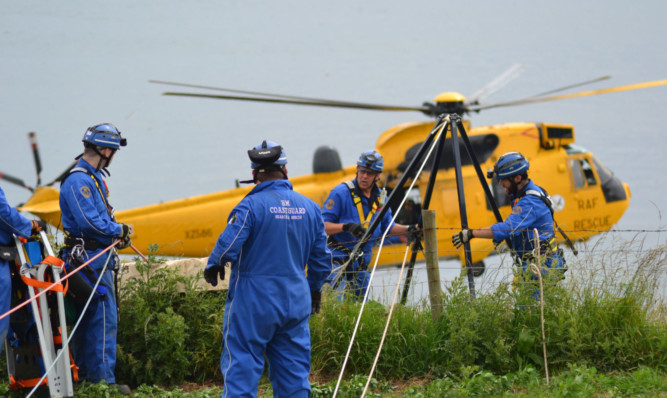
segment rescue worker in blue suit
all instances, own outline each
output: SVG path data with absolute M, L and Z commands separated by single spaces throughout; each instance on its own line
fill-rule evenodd
M 564 271 L 564 262 L 562 251 L 557 245 L 554 230 L 554 220 L 551 205 L 551 200 L 543 189 L 535 184 L 528 177 L 529 163 L 523 155 L 517 152 L 510 152 L 501 156 L 497 161 L 493 169 L 487 172 L 489 179 L 496 175 L 508 195 L 510 195 L 512 212 L 504 222 L 496 223 L 489 227 L 480 229 L 465 229 L 453 235 L 452 241 L 456 248 L 474 238 L 487 238 L 499 243 L 509 238 L 511 243 L 511 247 L 520 259 L 524 278 L 537 280 L 537 276 L 528 270 L 529 264 L 535 262 L 535 243 L 534 229 L 538 230 L 540 246 L 541 265 L 546 268 L 542 275 L 549 276 L 549 270 L 557 270 L 550 276 L 556 279 L 561 278 Z
M 116 127 L 107 123 L 88 128 L 83 136 L 84 150 L 75 166 L 61 183 L 60 202 L 63 229 L 65 234 L 65 246 L 61 252 L 61 258 L 69 263 L 74 260 L 70 254 L 80 250 L 74 250 L 77 245 L 83 244 L 84 262 L 94 256 L 118 240 L 122 241 L 115 247 L 122 248 L 130 246 L 132 230 L 131 226 L 116 222 L 111 205 L 108 200 L 109 192 L 102 175 L 108 175 L 106 168 L 110 165 L 117 150 L 126 145 L 126 141 Z M 82 316 L 82 320 L 72 339 L 72 349 L 75 362 L 79 368 L 79 378 L 95 384 L 103 381 L 120 389 L 122 393 L 129 394 L 129 388 L 124 385 L 116 385 L 115 371 L 117 335 L 117 306 L 114 291 L 114 280 L 113 271 L 119 263 L 115 248 L 89 264 L 107 294 L 95 296 Z M 77 308 L 80 316 L 82 307 Z
M 362 153 L 357 162 L 357 172 L 354 180 L 339 184 L 332 190 L 322 206 L 322 213 L 328 238 L 328 242 L 334 257 L 334 268 L 341 267 L 347 262 L 353 249 L 378 214 L 384 203 L 384 194 L 377 185 L 384 165 L 383 157 L 376 150 L 369 150 Z M 372 249 L 380 240 L 385 231 L 390 227 L 390 235 L 400 237 L 400 241 L 407 241 L 408 233 L 412 234 L 418 232 L 418 226 L 410 226 L 392 223 L 392 210 L 388 208 L 379 225 L 373 232 L 366 244 L 362 247 L 363 253 L 357 260 L 348 264 L 345 270 L 336 269 L 328 279 L 328 282 L 348 291 L 354 298 L 364 298 L 368 287 L 370 275 L 366 268 L 371 264 Z
M 6 313 L 10 310 L 11 304 L 11 268 L 15 252 L 14 235 L 25 238 L 35 234 L 45 228 L 45 224 L 41 221 L 31 220 L 27 219 L 8 203 L 4 192 L 0 187 L 0 316 Z M 2 353 L 9 328 L 9 315 L 0 320 L 0 353 Z
M 318 205 L 308 198 L 294 191 L 292 185 L 287 179 L 286 156 L 281 146 L 267 140 L 248 152 L 251 161 L 253 180 L 243 182 L 257 184 L 230 213 L 226 227 L 220 236 L 208 260 L 204 273 L 205 280 L 214 286 L 225 277 L 224 265 L 231 262 L 231 273 L 224 312 L 222 353 L 220 363 L 224 386 L 222 397 L 253 397 L 257 395 L 258 383 L 264 368 L 264 356 L 268 357 L 269 375 L 275 397 L 309 397 L 311 390 L 308 376 L 310 372 L 310 335 L 308 322 L 311 314 L 319 312 L 321 288 L 326 278 L 331 272 L 331 254 L 327 247 L 323 221 Z

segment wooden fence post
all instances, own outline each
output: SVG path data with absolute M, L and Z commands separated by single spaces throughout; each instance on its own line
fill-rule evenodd
M 424 243 L 427 275 L 428 279 L 429 293 L 429 298 L 431 309 L 432 319 L 435 321 L 439 316 L 442 310 L 442 293 L 439 269 L 436 223 L 436 214 L 434 210 L 424 209 L 422 214 L 424 233 Z

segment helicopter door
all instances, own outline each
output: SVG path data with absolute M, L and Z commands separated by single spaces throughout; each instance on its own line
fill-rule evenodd
M 589 158 L 584 155 L 574 155 L 576 156 L 571 156 L 568 162 L 569 164 L 572 184 L 575 191 L 587 188 L 596 187 L 598 184 L 598 180 L 596 176 L 594 168 Z

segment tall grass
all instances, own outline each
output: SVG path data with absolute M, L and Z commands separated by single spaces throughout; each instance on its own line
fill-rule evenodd
M 545 303 L 544 316 L 549 368 L 558 371 L 574 364 L 593 367 L 601 371 L 633 370 L 643 365 L 665 370 L 667 366 L 667 307 L 658 292 L 667 269 L 667 245 L 643 251 L 641 240 L 632 240 L 610 252 L 584 248 L 578 260 L 570 262 L 566 281 L 548 284 L 543 295 Z M 446 287 L 443 313 L 435 323 L 431 321 L 426 303 L 414 308 L 400 306 L 395 310 L 377 369 L 377 378 L 439 377 L 464 374 L 466 369 L 472 367 L 500 374 L 515 372 L 529 366 L 543 369 L 541 318 L 533 284 L 520 284 L 514 288 L 508 283 L 500 283 L 493 292 L 472 298 L 467 290 L 466 280 L 459 278 Z M 331 376 L 338 375 L 360 307 L 359 303 L 340 301 L 329 295 L 323 305 L 322 313 L 311 320 L 314 373 Z M 346 370 L 350 374 L 364 374 L 370 369 L 386 319 L 385 307 L 369 302 L 363 315 Z
M 565 281 L 549 284 L 543 295 L 548 364 L 556 383 L 559 375 L 581 369 L 585 377 L 588 372 L 633 372 L 647 368 L 663 373 L 667 371 L 667 306 L 659 293 L 667 271 L 667 244 L 645 250 L 639 238 L 612 249 L 585 248 L 577 261 L 570 261 Z M 396 306 L 375 374 L 377 380 L 427 380 L 443 388 L 457 385 L 474 378 L 481 384 L 484 379 L 496 386 L 509 386 L 505 377 L 543 371 L 541 316 L 533 285 L 502 282 L 486 293 L 471 298 L 464 278 L 446 284 L 442 315 L 433 322 L 426 300 L 417 306 Z M 177 385 L 184 382 L 220 381 L 219 362 L 225 293 L 203 291 L 196 286 L 196 278 L 183 277 L 172 270 L 154 267 L 160 261 L 151 255 L 149 264 L 136 263 L 141 277 L 124 281 L 120 296 L 120 317 L 116 373 L 118 381 L 134 385 Z M 316 380 L 335 380 L 341 369 L 361 305 L 354 301 L 342 301 L 332 294 L 324 294 L 321 313 L 311 317 L 312 373 Z M 388 314 L 386 306 L 370 301 L 365 308 L 346 368 L 346 378 L 349 385 L 359 385 L 355 375 L 369 374 Z M 417 389 L 414 396 L 438 396 L 428 394 Z M 0 371 L 7 369 L 1 358 Z M 328 391 L 328 387 L 320 386 L 317 391 Z

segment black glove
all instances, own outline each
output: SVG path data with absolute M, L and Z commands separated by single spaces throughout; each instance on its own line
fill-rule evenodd
M 218 273 L 220 281 L 225 279 L 225 269 L 224 265 L 214 265 L 210 267 L 207 267 L 204 271 L 204 277 L 207 283 L 208 283 L 215 287 L 218 283 Z
M 47 225 L 44 221 L 40 220 L 32 220 L 31 232 L 31 236 L 39 234 L 39 232 L 44 231 L 46 231 Z
M 357 238 L 361 238 L 367 230 L 360 224 L 356 223 L 344 223 L 343 226 L 343 231 L 348 232 L 350 232 L 353 236 Z
M 418 224 L 413 224 L 415 225 L 410 225 L 407 229 L 407 237 L 409 242 L 414 242 L 423 238 L 423 231 L 419 226 Z
M 118 236 L 121 240 L 126 241 L 124 240 L 129 240 L 133 232 L 133 229 L 131 225 L 123 224 L 121 222 L 121 232 L 119 236 Z
M 121 241 L 116 247 L 121 250 L 131 246 L 131 241 L 130 236 L 133 232 L 133 229 L 131 225 L 123 224 L 121 222 L 121 232 L 119 236 L 118 237 Z
M 462 231 L 452 236 L 452 242 L 456 248 L 458 248 L 463 244 L 467 243 L 468 242 L 473 238 L 473 234 L 472 230 L 467 229 L 463 229 Z
M 311 296 L 311 315 L 319 313 L 321 308 L 321 291 L 314 291 L 310 290 Z

